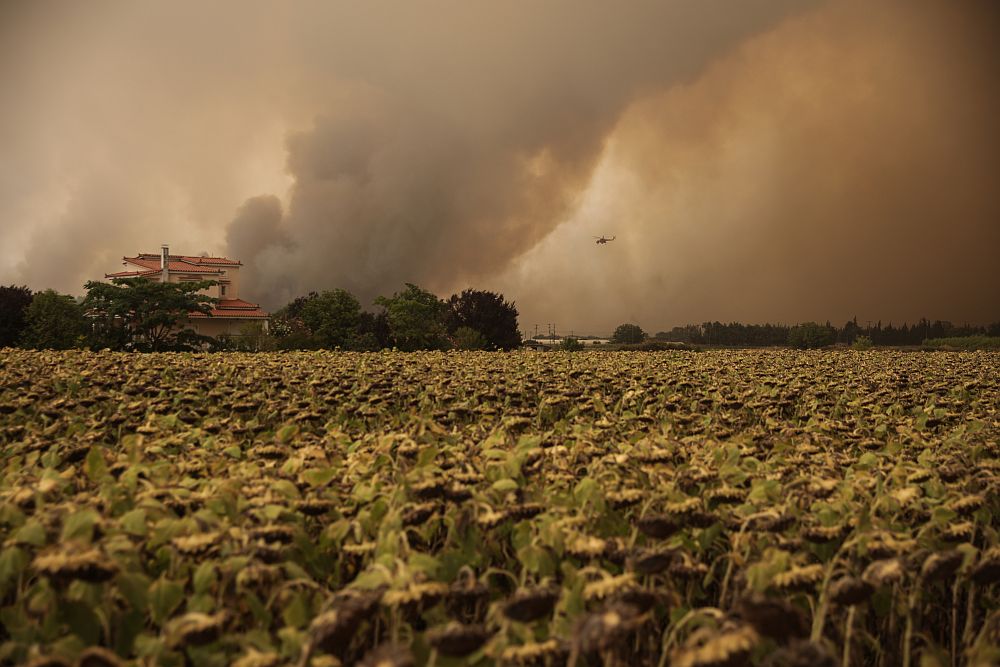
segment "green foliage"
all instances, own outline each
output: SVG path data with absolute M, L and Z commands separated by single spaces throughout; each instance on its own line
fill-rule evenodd
M 358 329 L 361 319 L 361 305 L 357 298 L 343 289 L 336 289 L 315 293 L 311 293 L 302 306 L 300 316 L 302 321 L 321 346 L 328 349 L 338 348 L 347 349 L 355 349 L 357 339 Z
M 454 332 L 453 336 L 456 348 L 462 350 L 482 350 L 487 349 L 488 342 L 483 334 L 471 327 L 461 326 Z
M 27 310 L 33 299 L 32 291 L 25 286 L 0 286 L 0 348 L 17 345 L 20 340 L 26 324 L 26 316 Z
M 814 322 L 808 322 L 806 323 L 797 325 L 791 328 L 788 335 L 788 342 L 789 346 L 801 349 L 810 349 L 824 347 L 831 345 L 836 341 L 836 331 L 831 325 L 821 325 Z
M 570 337 L 565 337 L 560 342 L 557 349 L 564 351 L 579 351 L 584 349 L 584 346 L 578 339 Z
M 393 346 L 404 351 L 447 349 L 450 345 L 446 337 L 447 330 L 446 323 L 448 312 L 447 304 L 431 293 L 407 282 L 405 291 L 395 293 L 392 297 L 380 297 L 375 300 L 376 304 L 382 307 L 387 321 L 390 341 Z
M 25 326 L 22 335 L 22 344 L 26 347 L 37 349 L 69 349 L 86 345 L 87 323 L 83 310 L 72 296 L 60 294 L 50 289 L 35 295 L 26 311 Z
M 1000 336 L 965 336 L 961 337 L 952 337 L 928 339 L 923 341 L 923 346 L 928 348 L 935 349 L 976 350 L 1000 350 Z
M 185 331 L 180 327 L 193 311 L 208 314 L 217 300 L 199 292 L 217 284 L 216 280 L 175 283 L 166 283 L 140 278 L 115 278 L 109 283 L 90 281 L 84 285 L 88 292 L 83 304 L 88 314 L 95 321 L 96 347 L 150 351 L 177 349 L 191 349 L 211 340 L 196 335 L 190 330 Z
M 862 334 L 853 340 L 855 341 L 851 344 L 851 348 L 855 350 L 867 350 L 873 348 L 873 343 L 871 338 Z
M 500 350 L 509 350 L 517 348 L 522 342 L 518 328 L 518 312 L 513 303 L 506 302 L 501 294 L 486 291 L 467 289 L 460 294 L 452 295 L 449 300 L 448 328 L 453 336 L 464 326 L 478 331 L 485 341 L 482 347 L 477 349 Z
M 646 334 L 639 326 L 634 324 L 625 323 L 618 326 L 612 335 L 611 342 L 618 344 L 636 344 L 640 343 L 646 338 Z

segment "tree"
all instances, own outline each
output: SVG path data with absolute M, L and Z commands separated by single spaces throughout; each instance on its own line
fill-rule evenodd
M 72 296 L 58 293 L 49 289 L 35 294 L 25 313 L 25 326 L 21 341 L 24 346 L 35 349 L 55 349 L 60 350 L 83 346 L 87 339 L 87 322 L 82 308 Z
M 480 333 L 486 342 L 483 349 L 494 350 L 510 350 L 519 347 L 521 343 L 521 337 L 518 327 L 518 312 L 513 303 L 506 302 L 502 294 L 478 290 L 466 289 L 460 294 L 452 295 L 448 302 L 448 330 L 453 336 L 464 326 Z
M 25 286 L 10 285 L 5 287 L 0 286 L 0 348 L 14 346 L 19 343 L 26 321 L 26 312 L 33 299 L 31 290 Z
M 488 349 L 489 344 L 486 338 L 478 330 L 465 326 L 461 326 L 453 334 L 456 347 L 461 350 L 483 350 Z
M 181 324 L 194 312 L 210 315 L 215 299 L 199 292 L 216 284 L 216 281 L 197 281 L 178 283 L 153 282 L 145 278 L 113 278 L 111 283 L 88 281 L 85 286 L 88 292 L 83 304 L 89 316 L 94 318 L 98 344 L 117 349 L 128 348 L 151 351 L 171 349 L 190 349 L 206 339 L 181 328 Z
M 433 294 L 410 283 L 406 283 L 406 290 L 396 293 L 391 297 L 378 297 L 374 302 L 383 308 L 388 326 L 390 343 L 401 350 L 408 351 L 424 349 L 445 349 L 451 346 L 446 337 L 447 329 L 446 324 L 448 305 Z
M 824 347 L 833 344 L 836 340 L 836 330 L 830 325 L 821 325 L 814 322 L 809 322 L 797 325 L 791 328 L 788 335 L 788 344 L 793 347 L 804 349 Z
M 355 349 L 358 337 L 358 330 L 361 320 L 361 305 L 357 298 L 343 289 L 335 289 L 318 293 L 312 292 L 301 307 L 301 319 L 312 335 L 326 348 Z
M 619 344 L 635 344 L 640 343 L 646 338 L 646 334 L 638 325 L 626 323 L 618 326 L 615 330 L 612 336 L 611 342 Z

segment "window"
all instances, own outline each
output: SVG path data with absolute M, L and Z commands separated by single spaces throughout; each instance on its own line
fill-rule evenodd
M 220 296 L 225 298 L 226 294 L 226 285 L 220 285 Z

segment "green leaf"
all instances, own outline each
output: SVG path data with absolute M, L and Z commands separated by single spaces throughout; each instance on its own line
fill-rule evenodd
M 46 532 L 44 526 L 35 519 L 30 519 L 19 529 L 14 534 L 13 538 L 15 543 L 20 544 L 26 544 L 37 547 L 45 546 L 46 540 Z
M 149 608 L 153 621 L 161 626 L 179 606 L 184 600 L 184 586 L 180 583 L 162 578 L 152 585 L 149 590 Z
M 314 487 L 324 486 L 334 479 L 337 473 L 337 469 L 330 467 L 324 468 L 312 468 L 304 470 L 301 474 L 303 479 L 309 484 Z
M 417 552 L 412 552 L 409 557 L 408 561 L 410 568 L 416 571 L 425 573 L 430 578 L 435 578 L 441 567 L 441 563 L 438 559 L 431 555 Z
M 101 446 L 92 446 L 86 457 L 84 465 L 84 470 L 86 474 L 92 481 L 97 482 L 104 478 L 107 473 L 107 467 L 103 455 Z
M 200 564 L 193 574 L 192 581 L 193 591 L 197 594 L 205 593 L 209 591 L 216 581 L 216 564 L 212 561 L 208 561 Z
M 119 592 L 122 596 L 130 605 L 133 610 L 145 610 L 148 604 L 148 595 L 150 587 L 150 582 L 149 578 L 142 574 L 136 573 L 120 573 L 116 579 L 116 585 Z
M 87 542 L 91 541 L 94 527 L 100 519 L 100 517 L 97 512 L 91 509 L 84 509 L 71 514 L 64 522 L 61 537 L 62 541 L 81 540 Z
M 297 487 L 293 483 L 288 480 L 279 480 L 271 484 L 271 488 L 278 493 L 288 499 L 299 499 L 301 495 Z
M 504 478 L 493 483 L 491 488 L 496 491 L 503 493 L 511 492 L 518 488 L 517 482 L 508 478 Z
M 591 503 L 592 499 L 599 496 L 601 492 L 600 486 L 597 481 L 590 477 L 586 477 L 575 485 L 573 493 L 574 499 L 579 506 L 585 506 Z
M 92 608 L 84 602 L 76 600 L 64 600 L 59 603 L 59 608 L 62 619 L 67 625 L 70 631 L 84 641 L 85 645 L 92 645 L 99 642 L 101 634 L 101 623 L 99 618 Z
M 547 550 L 536 545 L 530 544 L 518 551 L 518 558 L 526 570 L 540 577 L 550 576 L 555 573 L 555 565 Z
M 286 444 L 292 441 L 300 432 L 300 426 L 297 424 L 289 424 L 279 429 L 276 434 L 276 439 L 279 443 Z
M 311 613 L 305 594 L 300 593 L 295 595 L 282 611 L 282 618 L 287 626 L 298 628 L 303 628 L 310 619 Z
M 147 534 L 146 513 L 144 509 L 135 509 L 121 516 L 119 520 L 122 527 L 128 534 L 138 536 L 144 536 Z
M 0 554 L 0 589 L 5 589 L 8 583 L 17 578 L 26 567 L 28 563 L 28 557 L 20 548 L 14 546 L 4 549 Z

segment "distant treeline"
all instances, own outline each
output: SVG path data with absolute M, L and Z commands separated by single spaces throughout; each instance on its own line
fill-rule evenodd
M 88 294 L 82 300 L 50 290 L 35 292 L 25 286 L 0 286 L 0 347 L 15 346 L 37 349 L 65 349 L 78 348 L 147 351 L 220 350 L 263 351 L 267 350 L 334 349 L 362 351 L 392 348 L 403 350 L 510 350 L 521 346 L 516 307 L 498 293 L 468 289 L 445 300 L 408 282 L 401 291 L 375 299 L 373 311 L 367 311 L 353 294 L 341 289 L 312 292 L 291 301 L 272 315 L 269 328 L 252 320 L 242 327 L 239 335 L 211 338 L 197 334 L 187 326 L 191 313 L 210 314 L 215 300 L 201 293 L 216 282 L 166 283 L 140 278 L 114 278 L 110 283 L 91 281 L 84 286 Z
M 829 322 L 825 324 L 809 323 L 796 325 L 707 322 L 699 325 L 691 324 L 656 333 L 654 337 L 660 340 L 705 345 L 752 347 L 776 346 L 813 347 L 837 344 L 854 345 L 860 341 L 867 344 L 881 346 L 919 346 L 929 339 L 963 338 L 976 336 L 993 337 L 1000 336 L 1000 321 L 983 326 L 957 325 L 947 321 L 922 319 L 912 325 L 905 323 L 895 327 L 892 323 L 883 326 L 881 321 L 859 325 L 856 319 L 852 319 L 839 328 Z

